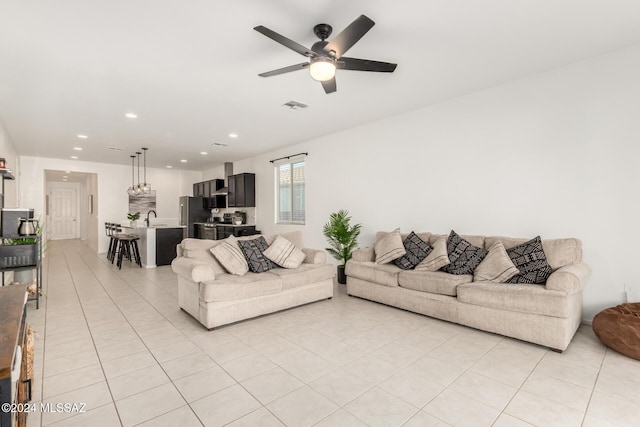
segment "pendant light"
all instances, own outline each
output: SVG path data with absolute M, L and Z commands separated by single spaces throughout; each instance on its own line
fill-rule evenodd
M 134 160 L 136 156 L 132 156 L 134 155 L 130 156 L 132 160 L 132 186 L 127 189 L 127 192 L 129 196 L 135 196 L 136 194 L 135 189 L 136 191 L 136 187 L 134 181 L 134 175 L 135 171 L 134 166 Z
M 138 183 L 136 187 L 135 188 L 135 192 L 136 196 L 140 196 L 143 193 L 141 184 L 140 183 L 140 154 L 143 154 L 140 152 L 136 152 L 137 157 L 138 177 Z
M 149 148 L 143 147 L 142 148 L 144 155 L 144 180 L 142 188 L 143 194 L 148 194 L 151 190 L 151 186 L 146 180 L 146 153 L 148 149 Z

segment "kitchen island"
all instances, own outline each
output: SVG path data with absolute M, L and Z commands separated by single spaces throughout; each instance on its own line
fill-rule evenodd
M 176 246 L 183 240 L 186 230 L 186 226 L 170 226 L 166 224 L 153 224 L 149 227 L 145 226 L 141 226 L 133 228 L 128 224 L 122 223 L 123 233 L 139 236 L 138 244 L 142 266 L 146 268 L 153 268 L 164 265 L 169 265 L 176 256 Z

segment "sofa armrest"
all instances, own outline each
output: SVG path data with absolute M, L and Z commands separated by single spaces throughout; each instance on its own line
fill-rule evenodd
M 574 294 L 583 290 L 585 284 L 591 273 L 591 270 L 589 266 L 583 263 L 577 263 L 559 268 L 552 273 L 547 280 L 546 284 L 546 288 L 552 290 L 562 291 L 568 294 Z
M 304 263 L 315 264 L 326 264 L 326 254 L 324 251 L 307 248 L 302 249 L 306 256 Z
M 197 283 L 213 280 L 216 278 L 213 270 L 209 264 L 201 260 L 197 259 L 182 257 L 178 257 L 173 260 L 171 264 L 173 272 L 187 279 Z
M 359 248 L 352 252 L 352 261 L 365 262 L 371 262 L 375 261 L 375 253 L 374 248 L 367 247 L 363 248 Z

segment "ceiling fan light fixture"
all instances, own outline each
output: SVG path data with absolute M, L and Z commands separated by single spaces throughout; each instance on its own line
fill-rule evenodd
M 336 70 L 335 61 L 327 57 L 318 57 L 316 58 L 312 58 L 309 68 L 311 77 L 315 80 L 321 82 L 330 80 L 334 78 Z

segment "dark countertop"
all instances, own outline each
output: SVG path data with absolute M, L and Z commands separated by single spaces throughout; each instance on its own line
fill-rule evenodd
M 231 224 L 226 224 L 221 222 L 213 223 L 199 222 L 195 222 L 192 224 L 199 225 L 214 225 L 218 226 L 237 227 L 254 227 L 257 225 L 253 224 L 243 224 L 239 225 Z

